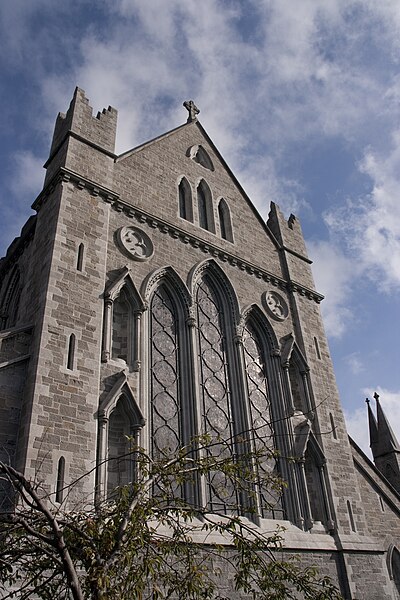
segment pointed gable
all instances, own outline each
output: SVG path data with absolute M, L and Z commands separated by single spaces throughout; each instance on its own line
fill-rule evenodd
M 279 277 L 281 273 L 278 244 L 273 234 L 250 200 L 214 144 L 198 120 L 180 126 L 118 157 L 115 164 L 114 189 L 119 194 L 121 201 L 155 218 L 166 227 L 171 226 L 215 248 L 241 257 L 250 264 L 263 269 Z M 205 227 L 200 224 L 199 204 L 196 200 L 200 182 L 210 190 L 210 203 L 215 226 Z M 181 215 L 179 187 L 183 177 L 188 184 L 187 194 L 193 198 L 193 218 L 188 219 Z M 221 198 L 225 216 L 229 212 L 229 235 L 227 231 L 227 216 L 221 225 Z

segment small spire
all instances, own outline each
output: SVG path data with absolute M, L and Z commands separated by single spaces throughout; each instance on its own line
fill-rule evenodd
M 193 100 L 188 100 L 184 102 L 183 101 L 183 106 L 187 109 L 189 113 L 187 121 L 189 123 L 197 121 L 197 116 L 200 112 L 200 111 L 195 104 Z
M 376 419 L 371 408 L 369 398 L 366 398 L 366 401 L 368 409 L 369 434 L 370 440 L 370 446 L 375 459 L 375 454 L 376 446 L 379 440 L 378 427 Z
M 375 401 L 376 399 L 377 415 L 377 423 L 379 438 L 379 456 L 394 451 L 400 452 L 400 447 L 396 437 L 384 412 L 381 406 L 379 399 L 379 396 L 375 391 L 374 396 Z

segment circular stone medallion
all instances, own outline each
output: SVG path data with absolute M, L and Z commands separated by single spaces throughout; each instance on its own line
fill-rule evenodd
M 150 258 L 153 254 L 154 250 L 152 242 L 148 235 L 145 232 L 138 228 L 133 226 L 126 226 L 119 230 L 117 235 L 118 241 L 122 249 L 133 259 L 139 261 L 144 261 Z
M 263 296 L 263 303 L 267 311 L 273 318 L 277 320 L 282 321 L 286 319 L 289 313 L 287 304 L 285 300 L 281 295 L 274 291 L 270 291 L 265 292 Z

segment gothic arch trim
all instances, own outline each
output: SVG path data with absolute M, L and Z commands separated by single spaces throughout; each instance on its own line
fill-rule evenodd
M 257 331 L 260 338 L 266 338 L 269 346 L 269 350 L 275 354 L 279 354 L 279 346 L 277 338 L 274 331 L 265 314 L 259 305 L 255 303 L 246 306 L 241 313 L 238 328 L 238 334 L 241 338 L 243 335 L 244 329 L 249 323 L 253 324 L 257 327 Z M 260 335 L 260 332 L 264 332 L 265 335 Z
M 400 566 L 400 551 L 395 544 L 390 544 L 390 545 L 387 552 L 387 567 L 390 579 L 393 581 L 395 580 L 395 574 L 393 568 L 395 558 L 397 557 Z
M 145 421 L 141 411 L 137 403 L 133 393 L 129 385 L 126 373 L 121 371 L 113 387 L 107 395 L 100 403 L 97 415 L 99 419 L 108 419 L 122 396 L 127 400 L 124 403 L 124 408 L 131 418 L 131 422 L 137 424 L 138 429 L 145 425 Z
M 295 362 L 301 373 L 308 372 L 310 369 L 304 356 L 298 346 L 295 340 L 292 332 L 282 338 L 281 339 L 281 361 L 283 366 L 290 362 L 291 359 Z
M 168 290 L 172 295 L 175 301 L 177 301 L 180 308 L 184 310 L 185 317 L 187 318 L 191 316 L 191 311 L 192 301 L 190 293 L 184 282 L 172 266 L 167 266 L 156 270 L 148 275 L 141 286 L 142 295 L 145 301 L 147 307 L 153 292 L 163 281 L 167 286 Z
M 125 285 L 128 292 L 128 297 L 136 310 L 145 310 L 145 304 L 133 281 L 129 267 L 125 266 L 122 270 L 120 275 L 110 284 L 106 288 L 104 295 L 104 298 L 113 302 L 117 298 L 122 289 Z
M 221 301 L 224 302 L 228 301 L 231 314 L 235 325 L 239 322 L 239 304 L 236 293 L 228 277 L 223 270 L 214 259 L 206 259 L 193 267 L 188 276 L 188 287 L 194 298 L 196 286 L 200 279 L 205 275 L 209 276 Z
M 190 158 L 203 167 L 209 170 L 214 171 L 214 166 L 212 161 L 208 153 L 202 145 L 198 144 L 198 145 L 191 146 L 188 150 L 187 154 Z
M 114 385 L 108 394 L 101 402 L 97 412 L 98 428 L 97 462 L 96 479 L 96 502 L 100 501 L 106 497 L 109 483 L 109 440 L 110 418 L 115 410 L 120 404 L 123 414 L 125 415 L 130 426 L 130 435 L 135 438 L 135 443 L 138 443 L 139 430 L 145 425 L 145 421 L 128 382 L 126 372 L 120 372 Z
M 131 368 L 136 371 L 140 369 L 140 363 L 139 359 L 140 351 L 140 320 L 141 314 L 145 311 L 146 306 L 133 281 L 129 267 L 125 266 L 119 275 L 113 282 L 108 284 L 104 293 L 104 300 L 105 304 L 104 308 L 102 358 L 102 362 L 108 362 L 112 356 L 113 334 L 114 303 L 121 293 L 123 288 L 126 292 L 126 297 L 129 307 L 129 322 L 127 326 L 128 336 L 127 346 L 128 346 L 126 361 Z

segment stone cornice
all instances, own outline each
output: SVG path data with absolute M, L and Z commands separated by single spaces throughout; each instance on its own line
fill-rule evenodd
M 284 245 L 280 247 L 280 250 L 283 251 L 287 252 L 309 264 L 311 264 L 314 262 L 313 261 L 297 252 L 291 249 Z
M 46 187 L 37 198 L 32 206 L 35 210 L 39 210 L 46 198 L 54 189 L 58 182 L 70 182 L 80 189 L 86 189 L 94 196 L 99 196 L 107 203 L 111 204 L 112 208 L 118 212 L 122 212 L 131 218 L 135 218 L 139 223 L 146 224 L 151 228 L 156 229 L 180 241 L 184 244 L 189 244 L 195 248 L 199 248 L 202 252 L 218 259 L 222 262 L 226 262 L 244 272 L 290 293 L 298 293 L 318 303 L 323 299 L 322 295 L 294 281 L 287 282 L 282 278 L 265 270 L 254 264 L 240 258 L 226 250 L 219 247 L 210 242 L 202 240 L 182 229 L 129 204 L 121 199 L 119 195 L 111 190 L 83 177 L 76 173 L 61 167 Z
M 64 167 L 61 167 L 42 191 L 37 197 L 32 205 L 33 210 L 39 211 L 41 207 L 47 198 L 54 190 L 58 183 L 70 181 L 80 189 L 86 189 L 94 196 L 101 196 L 106 202 L 111 203 L 119 199 L 119 195 L 111 190 L 95 183 L 92 181 Z
M 117 158 L 117 155 L 103 148 L 97 144 L 81 136 L 72 130 L 68 130 L 55 148 L 51 153 L 49 157 L 43 166 L 46 170 L 49 165 L 60 149 L 68 138 L 71 137 L 87 145 L 104 154 L 108 156 L 114 160 Z

